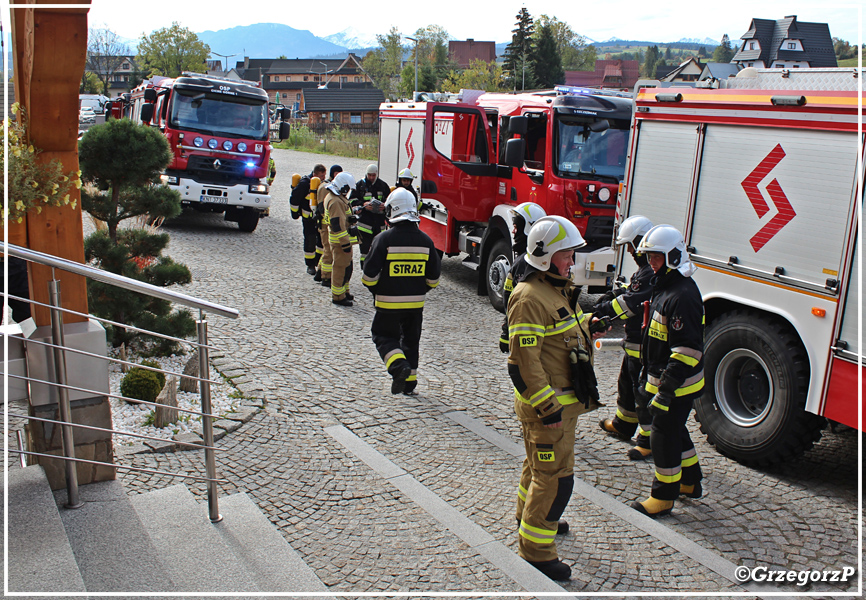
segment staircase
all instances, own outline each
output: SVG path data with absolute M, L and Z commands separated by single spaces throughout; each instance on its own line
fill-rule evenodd
M 8 470 L 9 530 L 9 591 L 52 594 L 100 592 L 141 593 L 201 593 L 204 599 L 214 592 L 229 593 L 323 593 L 328 589 L 244 493 L 223 497 L 220 502 L 221 523 L 210 523 L 207 511 L 182 484 L 130 497 L 118 481 L 99 482 L 79 488 L 84 507 L 65 510 L 66 490 L 51 492 L 42 467 L 33 466 Z

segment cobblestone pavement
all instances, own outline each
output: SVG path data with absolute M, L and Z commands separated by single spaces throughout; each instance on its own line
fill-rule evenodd
M 351 290 L 357 297 L 354 308 L 332 306 L 329 293 L 304 273 L 299 222 L 291 219 L 288 204 L 290 174 L 308 173 L 314 163 L 336 164 L 361 177 L 366 161 L 277 150 L 273 208 L 254 233 L 247 235 L 215 215 L 187 214 L 163 226 L 172 238 L 167 253 L 193 270 L 194 282 L 182 291 L 239 309 L 238 321 L 210 317 L 210 339 L 222 352 L 214 356 L 217 369 L 232 376 L 257 412 L 249 421 L 219 440 L 218 469 L 230 482 L 220 493 L 246 492 L 334 592 L 524 592 L 519 584 L 428 511 L 329 434 L 336 425 L 345 428 L 501 543 L 516 552 L 514 508 L 522 445 L 512 407 L 512 389 L 496 342 L 502 317 L 475 290 L 475 273 L 462 266 L 458 257 L 444 259 L 441 286 L 429 294 L 424 316 L 418 397 L 391 396 L 388 377 L 371 341 L 372 298 L 361 286 L 357 255 Z M 574 575 L 563 587 L 570 592 L 730 593 L 804 590 L 796 587 L 741 587 L 734 579 L 732 565 L 798 570 L 840 569 L 857 565 L 857 432 L 826 433 L 816 448 L 794 463 L 770 471 L 750 469 L 718 455 L 691 423 L 705 475 L 703 499 L 679 501 L 672 516 L 654 522 L 634 513 L 627 504 L 648 494 L 653 465 L 628 461 L 627 444 L 601 434 L 597 419 L 614 415 L 615 381 L 621 358 L 619 351 L 599 352 L 596 365 L 605 407 L 580 419 L 576 447 L 576 492 L 564 515 L 572 530 L 558 542 L 560 555 L 573 565 Z M 199 452 L 141 453 L 127 458 L 142 468 L 203 470 Z M 176 483 L 162 476 L 121 474 L 126 487 L 140 492 Z M 854 579 L 847 584 L 814 584 L 805 591 L 856 591 Z M 190 483 L 190 488 L 203 499 L 205 487 Z

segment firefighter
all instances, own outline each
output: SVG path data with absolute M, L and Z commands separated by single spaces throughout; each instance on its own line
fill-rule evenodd
M 325 179 L 326 169 L 323 164 L 316 164 L 310 175 L 302 177 L 292 191 L 290 198 L 291 214 L 293 219 L 301 218 L 303 227 L 303 243 L 304 261 L 307 267 L 307 273 L 315 276 L 317 259 L 316 252 L 317 240 L 316 242 L 317 230 L 310 203 L 311 185 L 313 178 L 318 178 L 320 182 Z
M 671 225 L 659 225 L 652 228 L 642 239 L 636 250 L 647 254 L 648 261 L 655 274 L 652 280 L 653 291 L 649 309 L 650 321 L 643 331 L 641 353 L 642 369 L 640 378 L 652 418 L 650 441 L 655 468 L 650 498 L 632 503 L 632 507 L 644 514 L 653 517 L 670 514 L 676 499 L 681 494 L 691 498 L 699 498 L 702 494 L 702 475 L 696 451 L 686 426 L 694 402 L 704 387 L 703 364 L 703 335 L 704 317 L 702 296 L 692 276 L 697 269 L 689 259 L 682 234 Z
M 367 259 L 364 264 L 362 282 L 373 294 L 376 311 L 371 328 L 373 341 L 392 378 L 391 394 L 415 395 L 425 293 L 438 286 L 440 273 L 440 258 L 430 237 L 419 229 L 417 224 L 420 220 L 415 199 L 407 189 L 397 189 L 389 195 L 385 205 L 385 214 L 391 227 L 374 239 Z
M 531 202 L 524 202 L 509 210 L 512 221 L 512 248 L 513 262 L 504 282 L 503 295 L 503 305 L 506 310 L 506 315 L 503 319 L 502 330 L 499 341 L 500 351 L 506 354 L 509 350 L 509 343 L 507 309 L 508 302 L 513 288 L 515 278 L 525 270 L 527 265 L 525 258 L 527 237 L 531 227 L 539 218 L 546 216 L 544 209 L 538 204 Z
M 321 185 L 317 191 L 317 203 L 314 212 L 318 228 L 319 240 L 321 247 L 320 257 L 317 267 L 317 272 L 313 280 L 320 281 L 322 286 L 330 289 L 331 281 L 331 275 L 333 267 L 333 257 L 329 240 L 329 220 L 327 212 L 325 210 L 325 198 L 328 192 L 327 185 Z M 326 184 L 331 183 L 336 175 L 342 171 L 341 165 L 332 165 L 329 171 L 329 179 L 326 180 Z M 319 247 L 316 252 L 319 253 Z
M 391 191 L 388 185 L 382 180 L 378 178 L 378 168 L 376 164 L 371 164 L 367 167 L 365 178 L 359 181 L 351 196 L 353 209 L 358 216 L 358 228 L 360 243 L 360 262 L 362 269 L 367 254 L 374 238 L 381 232 L 385 224 L 384 203 Z
M 415 177 L 409 168 L 403 168 L 398 174 L 397 185 L 396 183 L 395 189 L 402 188 L 409 190 L 414 196 L 416 201 L 418 201 L 418 194 L 412 185 Z
M 273 157 L 269 157 L 269 167 L 267 180 L 268 186 L 272 185 L 277 173 L 275 163 Z
M 605 295 L 593 308 L 593 315 L 600 318 L 625 320 L 624 356 L 617 382 L 617 408 L 614 418 L 599 421 L 601 430 L 628 441 L 637 429 L 638 434 L 635 447 L 629 450 L 628 457 L 633 460 L 643 460 L 651 454 L 650 437 L 652 420 L 644 403 L 645 395 L 637 393 L 638 384 L 641 367 L 640 352 L 644 302 L 650 299 L 652 291 L 650 280 L 655 275 L 644 254 L 636 251 L 643 237 L 654 225 L 644 216 L 636 215 L 625 219 L 619 228 L 615 242 L 616 246 L 624 246 L 639 268 L 632 276 L 628 285 L 616 287 Z
M 331 284 L 332 302 L 337 305 L 352 306 L 353 295 L 349 293 L 349 283 L 352 273 L 353 244 L 357 243 L 350 221 L 354 220 L 349 203 L 348 197 L 355 185 L 354 177 L 350 173 L 339 172 L 328 186 L 328 193 L 325 199 L 325 209 L 329 218 L 329 241 L 333 259 L 332 263 Z
M 575 250 L 585 244 L 575 225 L 563 217 L 553 216 L 539 219 L 530 230 L 526 258 L 528 267 L 516 283 L 508 305 L 510 344 L 508 371 L 515 390 L 515 412 L 520 423 L 526 452 L 519 483 L 516 515 L 519 522 L 518 554 L 553 580 L 568 580 L 572 569 L 557 556 L 555 536 L 568 531 L 568 524 L 560 519 L 572 493 L 573 483 L 575 429 L 578 415 L 598 407 L 598 394 L 592 369 L 593 345 L 587 318 L 576 303 L 570 270 L 574 263 Z

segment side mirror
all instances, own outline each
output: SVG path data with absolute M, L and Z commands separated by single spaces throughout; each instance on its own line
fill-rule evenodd
M 105 120 L 107 120 L 113 117 L 112 113 L 114 104 L 112 101 L 107 101 L 104 106 L 104 110 Z
M 524 158 L 526 147 L 526 141 L 523 139 L 511 139 L 506 142 L 504 159 L 505 165 L 517 168 L 523 167 L 524 162 Z
M 279 138 L 281 141 L 289 138 L 291 134 L 291 127 L 290 123 L 284 122 L 279 123 Z
M 284 108 L 280 109 L 280 118 L 285 121 L 286 120 L 291 118 L 291 110 L 288 108 Z
M 149 124 L 153 117 L 154 105 L 152 104 L 145 104 L 141 106 L 140 113 L 140 118 L 143 123 Z
M 513 135 L 517 134 L 522 136 L 526 134 L 528 127 L 528 118 L 524 116 L 517 116 L 509 118 L 508 132 Z
M 144 91 L 144 101 L 150 103 L 155 101 L 157 96 L 156 92 L 153 88 L 149 88 Z

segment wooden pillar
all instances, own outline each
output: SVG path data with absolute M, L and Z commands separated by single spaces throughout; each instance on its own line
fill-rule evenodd
M 12 38 L 16 100 L 25 110 L 29 123 L 30 142 L 43 152 L 38 158 L 43 161 L 59 160 L 65 172 L 75 172 L 79 168 L 77 148 L 78 116 L 78 92 L 86 61 L 88 8 L 40 8 L 39 4 L 87 4 L 90 0 L 15 0 L 11 6 Z M 45 207 L 40 214 L 29 213 L 22 224 L 9 224 L 9 242 L 78 262 L 84 263 L 82 219 L 80 191 L 72 187 L 70 195 L 76 206 Z M 60 281 L 64 307 L 86 314 L 88 310 L 85 278 L 58 270 L 55 275 Z M 50 268 L 32 264 L 30 271 L 30 299 L 48 303 L 47 282 L 52 278 Z M 49 325 L 50 317 L 47 309 L 33 305 L 33 318 L 38 326 Z M 87 318 L 65 314 L 64 323 L 82 322 Z

